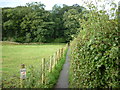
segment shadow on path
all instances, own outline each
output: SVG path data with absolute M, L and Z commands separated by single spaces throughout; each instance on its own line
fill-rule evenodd
M 69 71 L 70 61 L 69 63 L 70 57 L 69 56 L 70 52 L 70 48 L 68 46 L 68 50 L 66 56 L 66 60 L 63 66 L 63 68 L 61 72 L 60 71 L 60 75 L 57 83 L 55 86 L 55 88 L 68 88 L 69 86 L 68 77 Z

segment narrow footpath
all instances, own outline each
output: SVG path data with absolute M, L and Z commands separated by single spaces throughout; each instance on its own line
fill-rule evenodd
M 61 72 L 60 71 L 60 75 L 57 83 L 55 86 L 55 88 L 68 88 L 69 87 L 68 76 L 69 72 L 70 60 L 70 55 L 69 57 L 70 52 L 70 48 L 68 48 L 68 52 L 67 50 L 65 65 L 64 63 L 63 68 Z

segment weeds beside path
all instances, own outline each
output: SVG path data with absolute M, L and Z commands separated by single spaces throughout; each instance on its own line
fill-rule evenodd
M 65 64 L 64 63 L 63 68 L 60 74 L 57 84 L 56 83 L 55 88 L 68 88 L 69 86 L 68 77 L 69 71 L 70 61 L 69 63 L 70 57 L 69 56 L 70 52 L 70 48 L 69 47 L 67 52 Z

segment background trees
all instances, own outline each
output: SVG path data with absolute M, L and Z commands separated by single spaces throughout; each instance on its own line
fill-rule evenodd
M 67 29 L 63 32 L 65 32 L 65 37 L 66 35 L 67 41 L 68 41 L 72 39 L 73 35 L 76 35 L 78 33 L 80 26 L 79 19 L 80 21 L 80 12 L 79 14 L 78 10 L 74 9 L 70 9 L 70 10 L 67 11 L 69 12 L 64 13 L 63 17 L 64 23 L 64 27 Z M 67 37 L 68 37 L 68 38 L 67 39 Z
M 79 19 L 81 18 L 80 13 L 82 13 L 82 10 L 86 8 L 80 6 L 76 4 L 72 6 L 68 6 L 64 4 L 63 6 L 54 5 L 52 10 L 50 11 L 48 11 L 44 9 L 45 5 L 40 3 L 34 2 L 32 3 L 27 3 L 26 6 L 20 6 L 13 8 L 3 8 L 3 40 L 13 41 L 20 42 L 41 42 L 67 42 L 72 39 L 72 37 L 76 35 L 76 34 L 79 30 L 80 26 Z

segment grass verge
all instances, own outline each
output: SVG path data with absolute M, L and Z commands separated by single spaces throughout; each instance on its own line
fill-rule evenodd
M 54 88 L 56 83 L 57 83 L 60 73 L 61 69 L 62 71 L 63 65 L 65 62 L 67 51 L 69 49 L 66 49 L 64 55 L 59 61 L 59 62 L 54 69 L 53 72 L 49 73 L 48 77 L 49 75 L 49 80 L 47 86 L 47 88 Z

